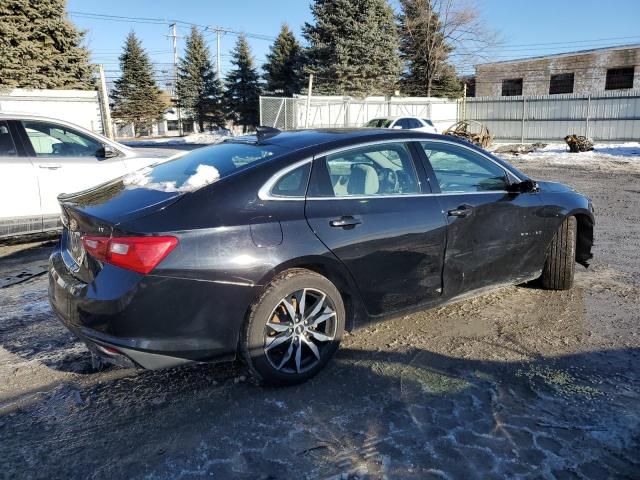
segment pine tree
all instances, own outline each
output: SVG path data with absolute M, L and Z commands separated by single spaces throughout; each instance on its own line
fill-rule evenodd
M 164 106 L 161 96 L 161 92 L 154 79 L 152 66 L 148 56 L 142 47 L 141 43 L 134 32 L 130 32 L 126 39 L 123 54 L 119 57 L 121 76 L 114 83 L 114 88 L 111 95 L 114 103 L 112 113 L 113 117 L 133 124 L 137 134 L 144 128 L 149 129 L 153 122 L 162 118 Z
M 400 50 L 405 67 L 401 82 L 403 93 L 416 96 L 435 96 L 456 97 L 460 95 L 463 86 L 457 77 L 454 67 L 446 61 L 453 49 L 446 41 L 442 23 L 430 0 L 400 0 L 401 12 L 399 16 Z
M 279 34 L 271 48 L 270 52 L 267 56 L 267 63 L 262 67 L 265 72 L 263 77 L 265 81 L 265 89 L 268 93 L 289 96 L 300 93 L 303 83 L 302 69 L 303 61 L 302 48 L 287 25 L 283 24 Z
M 84 33 L 79 31 L 75 27 L 66 17 L 66 0 L 52 0 L 35 2 L 31 0 L 1 0 L 0 5 L 0 88 L 95 89 L 88 52 L 82 45 Z
M 386 0 L 315 0 L 311 8 L 315 24 L 306 23 L 303 32 L 309 44 L 309 70 L 315 74 L 314 82 L 318 92 L 345 95 L 363 96 L 379 94 L 388 95 L 393 93 L 400 73 L 401 64 L 398 54 L 399 42 L 393 12 Z
M 260 92 L 259 79 L 246 37 L 241 34 L 232 53 L 232 63 L 235 67 L 226 75 L 226 90 L 225 95 L 228 118 L 236 124 L 242 125 L 244 133 L 251 127 L 258 126 L 258 105 Z
M 185 56 L 181 59 L 178 72 L 177 91 L 181 106 L 185 107 L 199 125 L 200 131 L 204 131 L 205 123 L 216 126 L 221 128 L 225 126 L 225 117 L 222 104 L 223 94 L 221 82 L 216 78 L 210 57 L 210 52 L 200 31 L 194 26 L 186 40 Z

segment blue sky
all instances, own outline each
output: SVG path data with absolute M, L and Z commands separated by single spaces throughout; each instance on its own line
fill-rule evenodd
M 72 14 L 71 18 L 81 28 L 87 30 L 87 44 L 91 51 L 95 62 L 104 64 L 109 78 L 117 77 L 117 58 L 126 34 L 133 28 L 140 37 L 158 70 L 168 70 L 172 59 L 168 25 L 152 23 L 137 23 L 130 21 L 107 21 L 74 14 L 72 12 L 84 12 L 131 17 L 142 17 L 180 20 L 201 25 L 217 25 L 231 29 L 271 37 L 276 36 L 282 22 L 287 22 L 299 38 L 303 24 L 311 19 L 309 0 L 250 0 L 234 1 L 212 0 L 111 0 L 68 0 L 68 9 Z M 503 44 L 499 49 L 489 52 L 492 60 L 501 60 L 605 46 L 640 42 L 640 0 L 617 0 L 606 2 L 599 0 L 478 0 L 477 4 L 487 27 L 498 32 Z M 270 45 L 270 41 L 257 38 L 249 38 L 256 61 L 261 65 Z M 233 34 L 225 34 L 221 42 L 223 74 L 229 66 L 229 53 L 236 39 Z M 215 50 L 215 34 L 207 34 L 213 54 Z M 189 31 L 187 26 L 179 26 L 178 35 L 183 36 Z M 178 45 L 181 52 L 183 40 L 179 39 Z M 392 5 L 397 6 L 397 1 L 393 0 Z

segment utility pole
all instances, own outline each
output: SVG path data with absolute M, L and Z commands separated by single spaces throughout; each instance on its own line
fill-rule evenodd
M 99 63 L 98 67 L 98 71 L 100 79 L 100 97 L 102 108 L 103 116 L 102 114 L 103 128 L 104 134 L 113 141 L 114 137 L 112 126 L 109 103 L 108 102 L 108 95 L 103 65 Z
M 216 28 L 216 75 L 218 80 L 221 81 L 221 29 L 217 27 Z
M 170 24 L 171 32 L 172 32 L 170 36 L 172 38 L 173 56 L 173 95 L 176 100 L 177 113 L 178 117 L 178 124 L 179 136 L 183 136 L 183 131 L 181 109 L 181 103 L 178 94 L 177 84 L 178 78 L 178 63 L 177 42 L 176 23 Z
M 309 122 L 310 112 L 311 98 L 312 94 L 313 78 L 313 74 L 310 74 L 309 79 L 308 88 L 308 92 L 306 104 L 306 109 L 305 128 L 308 128 Z

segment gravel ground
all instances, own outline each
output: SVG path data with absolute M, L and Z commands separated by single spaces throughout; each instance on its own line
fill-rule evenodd
M 391 319 L 347 336 L 336 358 L 325 371 L 306 384 L 289 389 L 264 389 L 251 384 L 241 364 L 198 365 L 157 372 L 143 372 L 114 368 L 93 372 L 89 352 L 55 320 L 46 300 L 46 279 L 40 272 L 50 246 L 45 243 L 0 248 L 0 344 L 0 478 L 230 478 L 253 479 L 332 478 L 488 479 L 493 478 L 640 478 L 640 173 L 635 169 L 557 166 L 514 159 L 515 163 L 535 178 L 566 182 L 593 197 L 597 215 L 595 259 L 589 271 L 578 266 L 576 288 L 567 292 L 548 292 L 529 286 L 512 287 L 453 305 Z

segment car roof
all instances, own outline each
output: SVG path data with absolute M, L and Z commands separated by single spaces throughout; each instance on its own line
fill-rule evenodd
M 285 150 L 284 155 L 295 154 L 298 158 L 303 155 L 313 156 L 318 153 L 336 148 L 347 147 L 369 142 L 375 142 L 387 140 L 445 140 L 450 143 L 457 144 L 474 150 L 493 159 L 519 177 L 527 178 L 514 167 L 487 151 L 478 147 L 463 139 L 450 135 L 443 135 L 412 130 L 379 128 L 354 128 L 342 129 L 316 129 L 294 130 L 276 132 L 264 140 L 258 141 L 257 137 L 253 135 L 233 138 L 226 141 L 259 145 L 269 145 L 280 146 Z
M 399 116 L 397 115 L 395 116 L 379 116 L 375 117 L 368 121 L 375 120 L 383 119 L 390 120 L 394 120 L 402 118 L 411 118 L 420 119 L 425 117 L 414 115 L 403 115 Z

